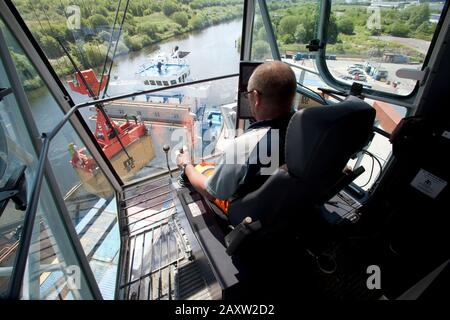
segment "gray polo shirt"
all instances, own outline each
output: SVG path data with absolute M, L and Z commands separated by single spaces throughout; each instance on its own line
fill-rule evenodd
M 225 146 L 224 151 L 216 165 L 214 174 L 207 178 L 205 185 L 207 192 L 214 197 L 223 200 L 230 199 L 237 191 L 244 181 L 248 168 L 248 163 L 256 163 L 257 157 L 257 146 L 261 139 L 266 135 L 270 128 L 264 127 L 266 128 L 253 129 L 232 140 Z

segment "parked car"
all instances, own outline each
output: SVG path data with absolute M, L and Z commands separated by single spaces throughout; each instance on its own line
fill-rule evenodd
M 386 81 L 388 77 L 388 71 L 384 69 L 376 69 L 373 75 L 373 77 L 375 80 L 382 81 Z
M 364 74 L 364 71 L 359 69 L 355 69 L 348 72 L 348 73 L 352 75 L 361 74 L 365 75 Z

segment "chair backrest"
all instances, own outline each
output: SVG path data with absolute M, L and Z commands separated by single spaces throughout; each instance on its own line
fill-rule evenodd
M 331 106 L 313 107 L 296 112 L 291 119 L 287 130 L 285 147 L 286 167 L 279 168 L 259 189 L 233 201 L 230 205 L 228 214 L 230 222 L 234 225 L 239 224 L 245 217 L 249 216 L 255 221 L 260 220 L 263 227 L 269 225 L 274 226 L 280 223 L 284 224 L 293 215 L 300 215 L 306 210 L 318 204 L 323 195 L 335 185 L 342 176 L 342 172 L 351 156 L 357 153 L 366 145 L 371 134 L 376 111 L 362 100 L 350 95 L 346 100 Z

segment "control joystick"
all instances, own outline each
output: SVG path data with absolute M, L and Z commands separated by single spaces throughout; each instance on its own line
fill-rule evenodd
M 166 157 L 166 161 L 167 167 L 171 178 L 172 176 L 173 178 L 169 163 L 168 155 L 169 149 L 170 151 L 170 146 L 166 144 L 163 146 L 163 150 L 165 153 Z
M 180 174 L 178 180 L 179 184 L 182 186 L 187 186 L 185 185 L 189 184 L 189 180 L 185 173 L 184 169 L 183 169 Z M 184 152 L 183 148 L 180 148 L 179 152 L 180 154 L 184 154 Z

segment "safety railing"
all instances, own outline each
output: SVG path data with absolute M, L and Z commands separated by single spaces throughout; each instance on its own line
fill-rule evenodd
M 20 297 L 23 280 L 26 269 L 26 265 L 32 238 L 33 228 L 35 221 L 38 208 L 39 199 L 45 174 L 45 168 L 49 151 L 49 147 L 51 142 L 63 127 L 79 109 L 120 99 L 131 98 L 137 96 L 151 93 L 185 86 L 198 84 L 206 82 L 215 81 L 238 76 L 238 74 L 230 74 L 230 75 L 198 80 L 187 83 L 160 88 L 138 91 L 133 93 L 114 96 L 103 99 L 99 99 L 76 105 L 71 108 L 58 123 L 50 133 L 41 133 L 42 145 L 38 160 L 38 168 L 34 179 L 32 183 L 32 191 L 25 214 L 24 222 L 17 254 L 15 266 L 12 270 L 9 292 L 8 296 L 12 299 L 19 299 Z

